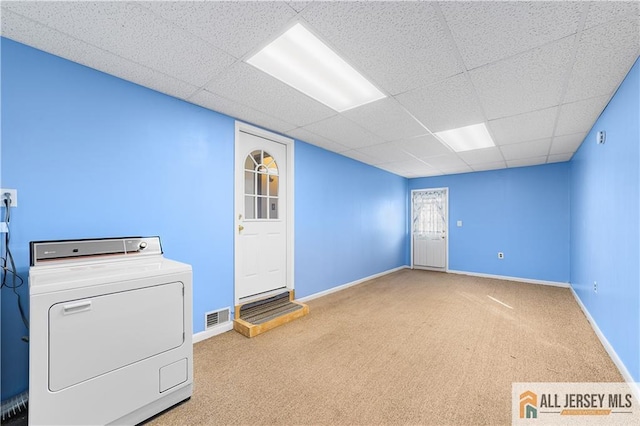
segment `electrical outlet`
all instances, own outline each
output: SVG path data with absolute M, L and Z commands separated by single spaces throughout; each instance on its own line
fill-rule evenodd
M 6 222 L 0 222 L 0 233 L 7 233 L 8 231 L 8 226 Z
M 11 207 L 17 207 L 17 190 L 15 189 L 6 189 L 2 188 L 1 190 L 0 188 L 0 195 L 2 202 L 2 206 L 4 206 L 4 200 L 8 197 L 4 194 L 9 194 L 10 202 Z
M 498 259 L 504 259 L 504 253 L 502 252 L 498 252 Z
M 598 288 L 597 281 L 594 281 L 593 286 L 594 292 L 596 293 L 598 292 Z

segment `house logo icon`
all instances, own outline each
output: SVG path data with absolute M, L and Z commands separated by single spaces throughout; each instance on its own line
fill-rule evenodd
M 530 391 L 526 391 L 520 394 L 519 417 L 522 418 L 537 418 L 537 394 Z

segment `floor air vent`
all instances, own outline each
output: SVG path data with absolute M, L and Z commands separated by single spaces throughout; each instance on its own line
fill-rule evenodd
M 230 308 L 225 308 L 220 310 L 216 311 L 209 312 L 205 314 L 205 329 L 208 329 L 229 321 L 230 317 Z

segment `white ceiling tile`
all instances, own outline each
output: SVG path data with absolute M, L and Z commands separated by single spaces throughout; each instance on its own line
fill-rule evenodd
M 311 1 L 288 1 L 287 4 L 296 11 L 299 12 L 301 11 L 310 4 L 313 2 Z
M 523 159 L 511 160 L 507 161 L 507 165 L 509 168 L 518 167 L 532 166 L 536 165 L 545 164 L 547 160 L 547 156 L 542 156 L 533 158 Z
M 418 137 L 394 142 L 397 148 L 403 150 L 412 155 L 419 158 L 423 158 L 444 155 L 452 152 L 449 148 L 443 145 L 438 139 L 431 135 L 424 135 Z
M 233 63 L 235 58 L 168 22 L 149 11 L 132 3 L 122 2 L 19 2 L 8 5 L 10 9 L 29 18 L 39 21 L 52 28 L 129 60 L 172 76 L 193 85 L 202 86 L 214 75 Z
M 506 164 L 505 161 L 500 161 L 498 162 L 490 163 L 486 163 L 474 165 L 471 166 L 472 169 L 477 172 L 480 171 L 484 171 L 500 169 L 506 168 Z
M 609 97 L 608 95 L 571 103 L 563 104 L 560 109 L 555 135 L 566 135 L 576 133 L 588 132 L 591 128 L 605 107 Z
M 494 138 L 494 142 L 498 145 L 503 145 L 539 139 L 547 138 L 552 136 L 558 107 L 555 107 L 495 120 L 489 121 L 489 126 Z
M 474 171 L 470 166 L 466 165 L 461 166 L 441 167 L 440 170 L 443 174 L 456 174 L 473 172 Z
M 637 20 L 640 19 L 640 3 L 636 0 L 631 1 L 594 1 L 590 2 L 589 10 L 585 24 L 585 29 L 614 20 L 625 18 L 633 18 Z
M 578 2 L 492 2 L 441 2 L 440 6 L 466 65 L 470 69 L 514 55 L 575 33 L 579 24 L 583 5 Z
M 584 31 L 580 38 L 575 61 L 565 97 L 565 102 L 569 102 L 601 95 L 610 95 L 618 86 L 637 58 L 640 51 L 639 19 L 635 18 L 616 21 Z
M 302 11 L 301 15 L 329 45 L 335 48 L 341 56 L 373 82 L 392 94 L 396 94 L 431 83 L 436 82 L 462 71 L 461 65 L 453 53 L 453 46 L 432 4 L 425 2 L 314 2 Z
M 585 138 L 586 133 L 578 133 L 574 134 L 553 137 L 551 148 L 549 153 L 550 155 L 563 154 L 570 154 L 574 153 L 578 149 Z
M 340 144 L 321 136 L 311 132 L 303 128 L 298 128 L 293 130 L 286 132 L 287 135 L 298 140 L 323 148 L 327 150 L 339 153 L 350 150 L 350 148 Z
M 234 100 L 240 103 L 299 126 L 302 126 L 338 114 L 333 110 L 329 108 L 252 66 L 242 62 L 238 62 L 207 84 L 206 89 L 223 97 Z
M 390 141 L 407 138 L 427 133 L 427 131 L 393 98 L 386 98 L 346 111 L 342 115 L 362 126 L 369 129 L 373 133 L 379 136 L 385 140 Z
M 252 50 L 258 49 L 277 35 L 296 14 L 295 10 L 284 2 L 268 1 L 216 1 L 212 2 L 200 1 L 187 2 L 183 1 L 154 1 L 141 4 L 166 19 L 235 57 L 240 58 Z
M 504 164 L 504 159 L 499 148 L 495 147 L 487 148 L 481 149 L 462 152 L 458 153 L 458 156 L 468 164 L 474 166 L 481 164 L 493 164 L 497 162 L 503 162 Z
M 515 144 L 504 145 L 500 147 L 504 157 L 507 162 L 514 160 L 526 159 L 536 157 L 545 156 L 548 154 L 551 143 L 551 137 L 539 140 L 531 141 Z
M 386 142 L 388 143 L 361 148 L 357 150 L 375 159 L 374 162 L 369 163 L 375 165 L 384 163 L 411 160 L 414 157 L 401 150 L 399 150 L 395 144 Z
M 564 162 L 571 160 L 573 153 L 566 153 L 564 154 L 557 154 L 549 155 L 548 158 L 547 163 L 551 163 Z
M 482 105 L 489 119 L 499 118 L 554 106 L 560 102 L 572 56 L 572 51 L 575 37 L 571 36 L 526 52 L 511 58 L 476 69 L 469 72 L 472 81 L 477 90 Z
M 386 163 L 376 166 L 387 170 L 394 169 L 401 170 L 406 173 L 410 173 L 415 175 L 424 176 L 431 176 L 443 174 L 439 170 L 417 159 L 411 159 L 406 161 Z
M 403 105 L 432 132 L 436 132 L 484 122 L 484 115 L 475 95 L 473 86 L 466 75 L 458 74 L 442 82 L 413 90 L 397 96 L 397 100 Z
M 355 149 L 367 146 L 376 145 L 386 142 L 383 139 L 368 132 L 361 127 L 340 115 L 336 115 L 327 119 L 303 127 L 307 130 L 343 145 L 351 149 Z
M 423 160 L 433 167 L 439 170 L 442 170 L 461 167 L 467 166 L 467 164 L 459 157 L 454 153 L 450 153 L 450 154 L 433 157 L 428 157 Z
M 185 99 L 197 90 L 197 87 L 179 80 L 173 77 L 120 57 L 62 33 L 7 10 L 2 10 L 2 36 L 34 47 L 58 56 L 112 75 L 178 98 Z
M 246 106 L 237 103 L 233 101 L 219 96 L 205 90 L 201 90 L 188 99 L 188 101 L 212 110 L 237 118 L 250 123 L 270 130 L 284 133 L 295 128 L 296 126 Z
M 357 150 L 348 150 L 339 153 L 342 155 L 356 160 L 367 164 L 374 165 L 381 164 L 376 158 L 361 152 Z

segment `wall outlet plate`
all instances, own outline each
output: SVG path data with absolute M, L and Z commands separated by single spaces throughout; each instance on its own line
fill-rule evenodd
M 498 259 L 504 259 L 504 253 L 502 252 L 498 252 Z
M 4 206 L 4 199 L 6 198 L 5 194 L 7 193 L 11 194 L 9 195 L 11 202 L 11 207 L 17 207 L 17 190 L 15 189 L 7 189 L 3 188 L 1 189 L 0 190 L 0 200 L 2 200 L 2 204 L 0 205 Z
M 6 222 L 0 222 L 0 233 L 7 233 L 8 231 L 8 226 Z

